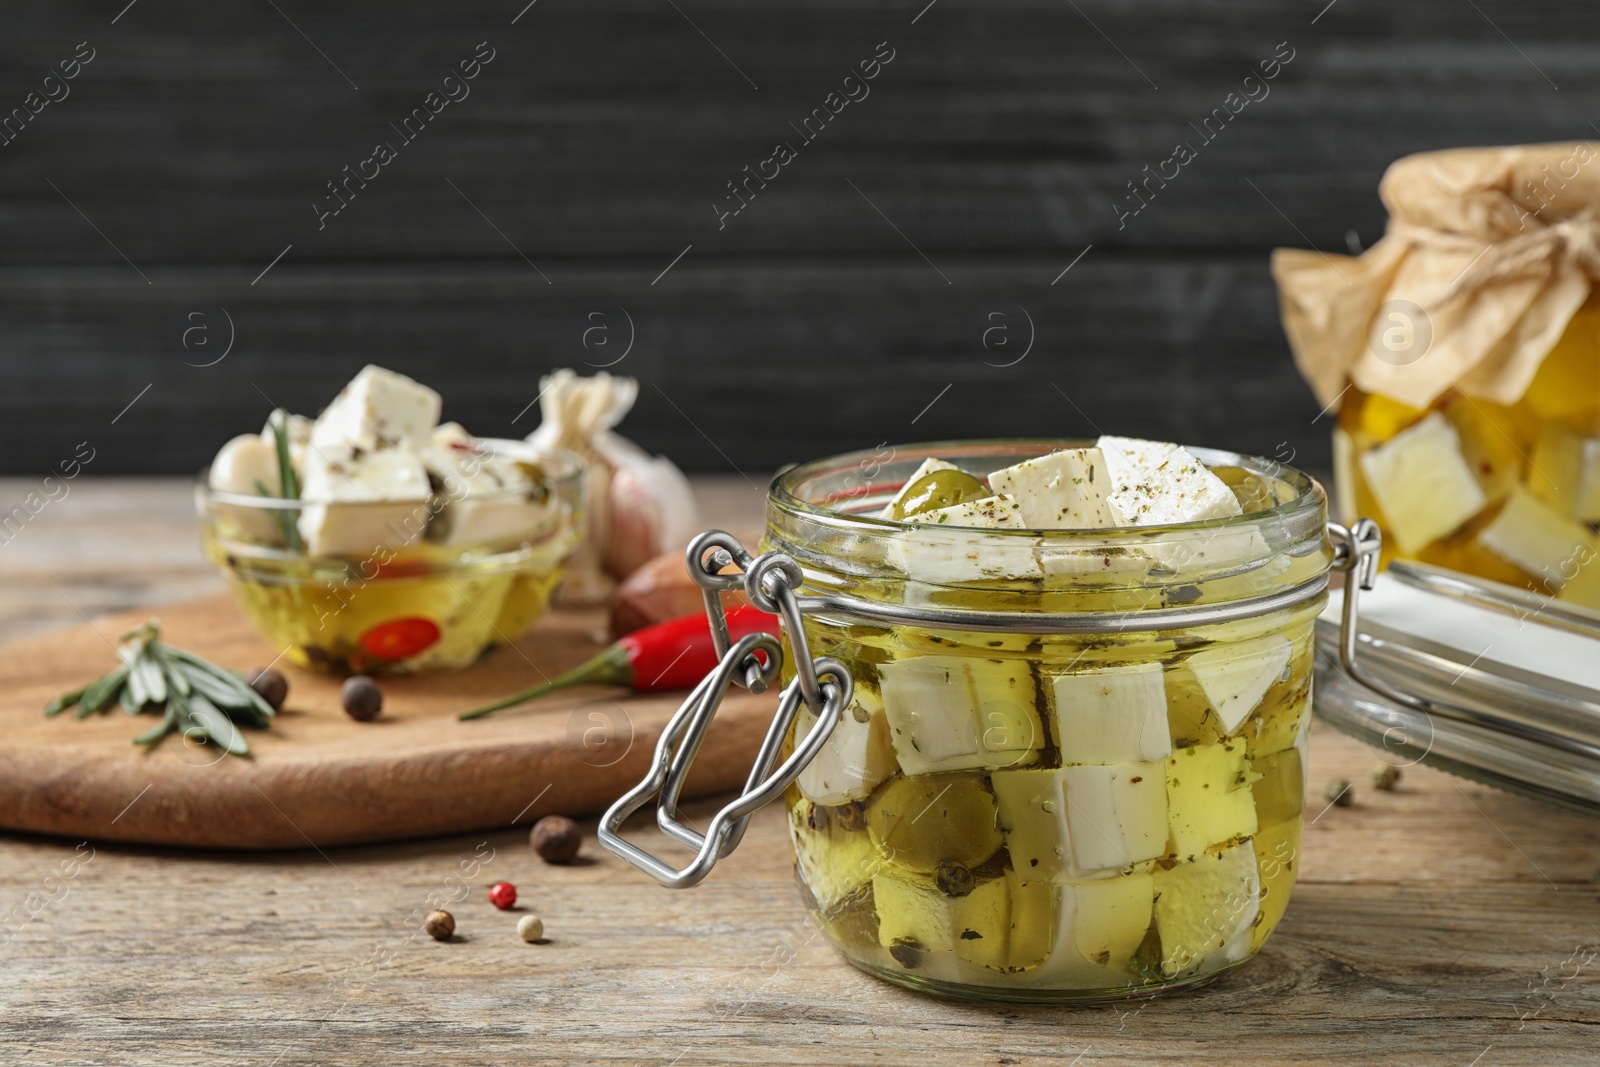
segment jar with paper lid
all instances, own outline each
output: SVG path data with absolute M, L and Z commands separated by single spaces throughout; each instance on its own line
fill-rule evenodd
M 1600 351 L 1600 145 L 1585 142 L 1432 152 L 1401 159 L 1390 167 L 1379 188 L 1391 217 L 1386 235 L 1359 258 L 1281 249 L 1273 257 L 1285 328 L 1297 361 L 1325 410 L 1338 410 L 1333 435 L 1337 517 L 1373 516 L 1385 534 L 1385 554 L 1487 578 L 1591 607 L 1600 606 L 1600 549 Z
M 803 902 L 830 943 L 854 966 L 921 991 L 988 1000 L 1075 1002 L 1140 996 L 1203 982 L 1254 956 L 1283 916 L 1299 864 L 1314 628 L 1336 559 L 1322 488 L 1306 474 L 1270 460 L 1204 449 L 1176 450 L 1221 486 L 1218 519 L 1089 528 L 1072 515 L 1052 524 L 998 516 L 1008 494 L 961 502 L 963 484 L 994 493 L 1003 475 L 1085 443 L 977 440 L 837 456 L 788 469 L 772 483 L 761 555 L 714 531 L 691 543 L 688 560 L 718 632 L 721 592 L 742 589 L 753 604 L 781 616 L 785 643 L 757 634 L 723 648 L 721 666 L 690 697 L 658 742 L 650 775 L 604 816 L 601 843 L 671 887 L 693 886 L 737 844 L 755 807 L 783 798 Z M 729 684 L 763 685 L 788 680 L 745 792 L 698 830 L 676 814 L 679 787 Z M 622 820 L 654 799 L 659 827 L 696 854 L 678 867 L 622 838 Z M 942 495 L 946 520 L 896 516 L 894 505 L 912 490 Z

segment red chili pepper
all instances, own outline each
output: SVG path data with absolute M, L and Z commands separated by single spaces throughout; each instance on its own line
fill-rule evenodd
M 360 636 L 358 643 L 365 652 L 382 661 L 396 661 L 406 659 L 418 654 L 435 644 L 441 636 L 440 628 L 432 620 L 421 617 L 408 617 L 389 621 L 369 629 Z
M 716 667 L 717 657 L 707 617 L 702 612 L 652 625 L 625 635 L 588 662 L 544 684 L 459 715 L 462 720 L 473 719 L 582 683 L 628 686 L 638 693 L 691 688 Z M 732 642 L 755 632 L 779 635 L 778 618 L 750 605 L 729 610 L 726 615 Z

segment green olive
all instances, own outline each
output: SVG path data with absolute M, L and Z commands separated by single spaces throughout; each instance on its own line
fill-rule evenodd
M 526 499 L 531 503 L 541 504 L 548 498 L 550 491 L 550 482 L 542 466 L 534 462 L 522 460 L 516 460 L 516 466 L 533 482 L 526 494 Z
M 891 509 L 891 517 L 900 520 L 928 511 L 948 507 L 992 495 L 992 491 L 979 479 L 964 471 L 947 469 L 932 472 L 912 483 Z
M 886 864 L 925 876 L 934 875 L 942 863 L 955 863 L 970 869 L 981 865 L 1005 844 L 998 827 L 994 796 L 985 789 L 982 774 L 934 774 L 895 778 L 873 793 L 868 803 L 866 818 L 868 835 Z

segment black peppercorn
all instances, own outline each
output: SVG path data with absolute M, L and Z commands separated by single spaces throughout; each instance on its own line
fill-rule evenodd
M 288 693 L 288 682 L 280 672 L 269 667 L 260 669 L 248 675 L 248 685 L 276 711 L 281 710 Z
M 538 855 L 549 864 L 569 864 L 578 854 L 583 836 L 581 828 L 569 818 L 557 815 L 541 818 L 533 827 L 530 833 L 530 844 Z
M 833 810 L 833 816 L 834 824 L 840 829 L 852 832 L 858 832 L 864 830 L 866 825 L 866 808 L 864 803 L 857 801 L 848 803 Z
M 898 938 L 889 948 L 890 955 L 904 968 L 913 969 L 919 967 L 923 960 L 925 951 L 919 942 L 909 938 Z
M 381 713 L 383 702 L 382 693 L 371 678 L 363 675 L 356 675 L 346 680 L 341 689 L 341 699 L 344 710 L 352 718 L 358 721 L 369 721 L 375 718 Z
M 963 897 L 971 893 L 974 886 L 975 880 L 971 870 L 959 863 L 945 861 L 938 865 L 935 872 L 935 880 L 940 892 L 949 897 Z

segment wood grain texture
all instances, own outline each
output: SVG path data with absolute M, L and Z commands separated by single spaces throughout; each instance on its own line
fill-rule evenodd
M 390 1064 L 400 1059 L 471 1064 L 1065 1064 L 1075 1062 L 1448 1065 L 1592 1063 L 1600 987 L 1572 953 L 1596 946 L 1595 823 L 1422 769 L 1408 769 L 1399 792 L 1378 795 L 1358 786 L 1356 804 L 1317 817 L 1303 847 L 1301 878 L 1284 922 L 1257 959 L 1193 993 L 1142 1003 L 1072 1010 L 954 1003 L 912 994 L 854 971 L 815 934 L 793 885 L 781 811 L 759 812 L 742 847 L 698 889 L 670 893 L 586 841 L 585 866 L 546 867 L 513 829 L 416 844 L 248 855 L 101 846 L 64 881 L 57 870 L 78 842 L 12 837 L 0 840 L 0 902 L 22 911 L 4 948 L 8 981 L 0 985 L 0 1054 L 10 1064 Z M 1361 781 L 1374 753 L 1317 725 L 1311 742 L 1313 789 L 1335 772 Z M 490 882 L 517 883 L 522 906 L 542 916 L 550 943 L 528 947 L 513 933 L 517 915 L 498 912 L 483 899 Z M 417 930 L 422 914 L 441 902 L 457 916 L 457 941 L 436 944 Z M 651 847 L 669 848 L 651 827 L 630 832 Z M 29 915 L 29 892 L 58 898 Z
M 38 711 L 51 697 L 82 685 L 116 662 L 111 641 L 149 617 L 143 610 L 116 615 L 0 649 L 0 726 L 0 827 L 92 839 L 217 848 L 285 848 L 404 839 L 535 821 L 544 814 L 598 812 L 644 775 L 657 739 L 683 694 L 631 694 L 615 687 L 581 686 L 477 722 L 458 722 L 456 713 L 542 682 L 584 662 L 601 647 L 604 611 L 552 610 L 527 634 L 461 673 L 382 679 L 383 715 L 363 724 L 343 714 L 338 679 L 278 664 L 290 683 L 290 698 L 268 731 L 244 731 L 253 755 L 232 759 L 216 746 L 173 735 L 147 750 L 129 742 L 152 722 L 115 711 L 78 722 L 69 714 L 45 720 Z M 231 669 L 244 670 L 274 661 L 276 650 L 259 636 L 226 595 L 160 607 L 163 639 Z M 692 796 L 732 788 L 744 781 L 771 716 L 773 700 L 736 690 L 724 701 L 689 786 Z
M 1584 955 L 1600 946 L 1600 824 L 1419 767 L 1407 769 L 1396 793 L 1375 793 L 1364 784 L 1376 753 L 1315 724 L 1300 879 L 1284 922 L 1256 960 L 1193 993 L 1143 1003 L 1073 1010 L 955 1003 L 915 995 L 855 972 L 820 940 L 799 902 L 780 811 L 759 811 L 740 849 L 697 890 L 669 893 L 587 841 L 584 864 L 555 869 L 533 857 L 521 827 L 421 842 L 254 853 L 162 849 L 0 832 L 0 1062 L 35 1067 L 87 1064 L 150 1065 L 472 1064 L 908 1064 L 916 1067 L 1093 1063 L 1220 1064 L 1575 1065 L 1593 1063 L 1600 988 Z M 61 584 L 121 561 L 127 584 L 116 594 L 156 600 L 191 581 L 184 563 L 194 536 L 180 484 L 93 481 L 0 553 L 14 599 L 0 606 L 0 635 L 52 623 Z M 749 524 L 760 497 L 736 479 L 696 485 L 712 525 Z M 514 936 L 516 915 L 493 910 L 483 891 L 502 878 L 518 884 L 522 906 L 543 916 L 550 943 L 528 947 Z M 443 902 L 458 918 L 458 941 L 440 945 L 419 933 L 422 914 Z M 1320 792 L 1333 775 L 1356 782 L 1353 806 L 1327 809 Z M 146 536 L 131 542 L 106 513 L 140 515 Z M 653 848 L 670 848 L 642 818 L 628 833 Z M 715 801 L 690 807 L 703 824 Z
M 0 465 L 42 475 L 83 439 L 98 445 L 102 472 L 189 472 L 275 400 L 311 411 L 367 360 L 391 364 L 440 385 L 454 414 L 482 432 L 505 432 L 551 367 L 606 363 L 621 350 L 626 309 L 638 342 L 620 366 L 646 383 L 628 433 L 696 470 L 761 474 L 781 463 L 888 440 L 1104 428 L 1274 454 L 1281 446 L 1326 465 L 1326 426 L 1289 363 L 1265 262 L 1273 245 L 1370 246 L 1385 223 L 1375 184 L 1393 158 L 1425 148 L 1593 136 L 1585 103 L 1600 86 L 1591 55 L 1600 20 L 1588 4 L 1351 0 L 1301 7 L 1260 0 L 1221 5 L 1084 3 L 768 3 L 542 0 L 532 8 L 497 1 L 248 5 L 139 3 L 123 15 L 83 1 L 11 7 L 0 47 L 0 114 L 87 38 L 97 58 L 5 148 L 0 189 Z M 497 57 L 347 208 L 321 226 L 312 205 L 482 40 Z M 883 40 L 896 51 L 863 100 L 849 106 L 726 227 L 713 209 L 731 181 L 762 161 Z M 1293 62 L 1134 217 L 1120 219 L 1125 196 L 1283 41 Z M 613 348 L 583 347 L 594 312 L 607 316 Z M 238 343 L 220 366 L 196 369 L 222 350 L 226 309 Z M 994 313 L 1006 316 L 1008 347 L 983 347 Z M 1038 341 L 1023 363 L 1001 368 L 1021 350 L 1026 310 Z M 200 312 L 210 347 L 182 345 Z

